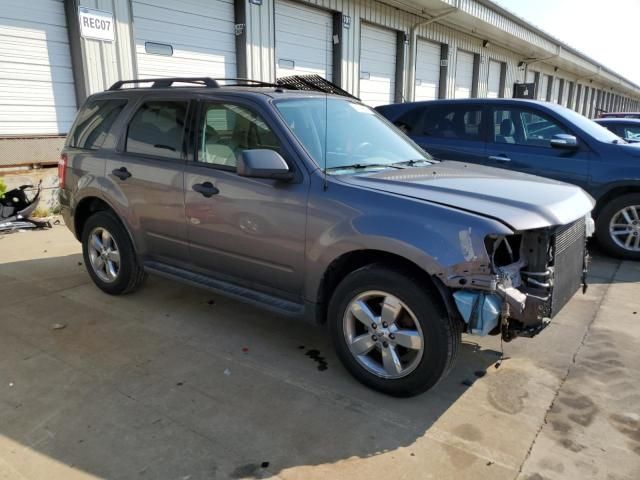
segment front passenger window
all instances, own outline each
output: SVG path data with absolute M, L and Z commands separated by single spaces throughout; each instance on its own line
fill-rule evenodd
M 493 116 L 494 138 L 494 143 L 511 144 L 551 148 L 550 141 L 556 134 L 569 133 L 567 129 L 553 119 L 541 113 L 526 109 L 511 108 L 513 109 L 496 109 Z
M 280 150 L 280 145 L 275 135 L 262 118 L 243 107 L 230 104 L 210 104 L 205 107 L 204 120 L 199 136 L 198 161 L 204 163 L 235 169 L 238 157 L 244 150 L 255 149 L 265 149 Z

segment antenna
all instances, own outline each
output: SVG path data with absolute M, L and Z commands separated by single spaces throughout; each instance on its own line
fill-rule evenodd
M 325 120 L 324 137 L 323 160 L 323 191 L 326 191 L 328 188 L 327 173 L 327 150 L 328 128 L 328 94 L 325 90 Z M 325 42 L 325 75 L 328 75 L 329 70 L 328 67 L 328 59 L 329 51 Z M 327 21 L 325 24 L 325 38 L 333 38 L 327 36 L 329 33 L 329 24 Z M 332 49 L 336 47 L 331 42 L 330 44 Z
M 328 128 L 328 93 L 325 92 L 325 126 L 324 135 L 323 162 L 323 189 L 325 192 L 328 188 L 327 173 L 327 150 Z

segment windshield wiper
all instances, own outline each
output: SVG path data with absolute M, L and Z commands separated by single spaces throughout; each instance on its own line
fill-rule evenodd
M 397 166 L 401 168 L 406 167 L 412 167 L 417 165 L 426 163 L 429 164 L 433 164 L 434 162 L 430 160 L 422 159 L 411 159 L 411 160 L 395 162 L 390 165 L 395 166 Z
M 326 168 L 330 171 L 334 170 L 349 169 L 359 170 L 369 168 L 391 168 L 400 169 L 404 168 L 404 167 L 394 163 L 389 164 L 383 163 L 368 163 L 364 164 L 356 163 L 357 164 L 344 165 Z

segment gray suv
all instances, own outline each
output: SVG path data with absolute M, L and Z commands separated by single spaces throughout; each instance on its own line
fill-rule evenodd
M 141 285 L 147 272 L 196 285 L 292 317 L 327 325 L 340 360 L 357 379 L 371 387 L 395 396 L 411 396 L 431 388 L 451 369 L 464 332 L 477 335 L 498 334 L 506 339 L 537 334 L 584 283 L 586 267 L 585 239 L 592 232 L 592 198 L 579 188 L 548 179 L 460 162 L 436 162 L 380 115 L 354 99 L 242 80 L 228 86 L 212 79 L 158 79 L 117 83 L 108 91 L 91 96 L 78 113 L 59 163 L 62 211 L 67 225 L 82 243 L 86 269 L 97 286 L 110 295 L 129 293 Z

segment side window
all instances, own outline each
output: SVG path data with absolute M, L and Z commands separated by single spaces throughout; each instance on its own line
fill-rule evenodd
M 441 138 L 456 139 L 471 141 L 483 141 L 482 108 L 471 105 L 467 106 L 461 105 L 444 105 L 430 109 L 424 118 L 423 125 L 423 135 Z
M 428 115 L 429 110 L 423 107 L 419 107 L 408 111 L 399 117 L 394 123 L 395 125 L 405 133 L 410 135 L 414 134 L 421 135 L 421 121 L 424 115 Z
M 170 159 L 181 159 L 184 149 L 184 138 L 185 122 L 188 103 L 184 101 L 149 101 L 144 103 L 136 113 L 129 124 L 126 142 L 126 152 Z
M 623 138 L 631 140 L 640 140 L 640 126 L 625 126 L 624 129 L 624 136 Z
M 87 149 L 98 149 L 103 143 L 111 127 L 125 106 L 128 101 L 121 99 L 114 99 L 110 100 L 96 100 L 88 102 L 79 113 L 75 124 L 73 130 L 69 135 L 69 146 L 76 148 Z
M 230 104 L 208 104 L 204 110 L 204 120 L 199 135 L 198 161 L 204 163 L 235 168 L 238 156 L 245 150 L 254 149 L 269 149 L 280 151 L 280 145 L 275 135 L 262 118 L 243 107 Z
M 561 124 L 543 114 L 529 110 L 519 109 L 498 109 L 494 111 L 493 119 L 494 133 L 494 142 L 520 145 L 552 148 L 550 142 L 554 135 L 562 133 L 570 133 Z

